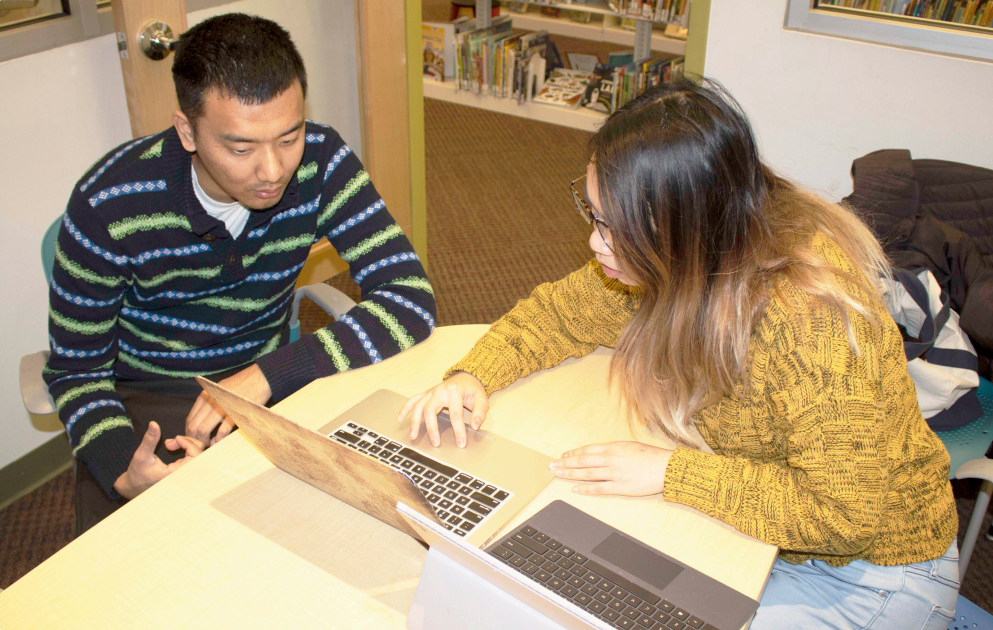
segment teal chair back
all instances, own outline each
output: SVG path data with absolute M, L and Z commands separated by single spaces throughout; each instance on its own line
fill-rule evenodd
M 951 460 L 949 478 L 954 480 L 956 472 L 961 465 L 972 460 L 984 457 L 987 449 L 993 439 L 993 383 L 981 377 L 977 395 L 983 410 L 983 416 L 967 425 L 956 429 L 945 431 L 937 431 L 936 435 L 941 439 L 949 453 Z
M 41 246 L 41 255 L 43 267 L 46 279 L 46 284 L 50 284 L 52 279 L 56 242 L 63 218 L 61 214 L 51 225 L 44 234 Z

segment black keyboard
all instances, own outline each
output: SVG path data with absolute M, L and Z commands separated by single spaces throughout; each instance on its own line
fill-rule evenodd
M 546 535 L 526 524 L 496 548 L 487 551 L 507 564 L 615 628 L 630 630 L 718 630 L 693 614 L 670 603 L 593 560 L 578 553 L 564 544 Z
M 392 467 L 411 479 L 432 506 L 445 527 L 464 537 L 483 522 L 506 501 L 513 496 L 511 492 L 434 459 L 421 452 L 379 435 L 365 427 L 349 422 L 328 436 L 342 444 L 376 459 Z

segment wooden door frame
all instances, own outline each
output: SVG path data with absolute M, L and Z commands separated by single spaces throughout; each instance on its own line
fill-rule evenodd
M 405 0 L 403 13 L 397 11 L 396 0 L 355 0 L 356 51 L 361 139 L 361 156 L 365 167 L 391 214 L 407 235 L 424 266 L 428 268 L 427 249 L 423 93 L 421 63 L 421 0 Z M 326 239 L 314 246 L 297 286 L 318 282 L 347 269 L 347 264 L 340 260 Z

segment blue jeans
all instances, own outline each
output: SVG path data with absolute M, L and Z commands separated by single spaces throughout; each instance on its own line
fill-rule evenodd
M 891 567 L 878 566 L 859 560 L 842 567 L 832 567 L 819 560 L 812 560 L 796 565 L 777 559 L 760 602 L 760 606 L 751 624 L 751 630 L 807 629 L 821 628 L 863 630 L 946 630 L 953 619 L 959 584 L 957 544 L 955 540 L 942 557 L 925 562 Z

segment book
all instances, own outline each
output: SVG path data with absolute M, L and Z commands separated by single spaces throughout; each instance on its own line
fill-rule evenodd
M 501 16 L 493 19 L 490 26 L 485 28 L 476 28 L 476 19 L 468 19 L 457 25 L 455 41 L 456 89 L 479 92 L 482 84 L 483 70 L 483 39 L 511 30 L 511 16 Z
M 575 108 L 579 106 L 586 93 L 589 82 L 590 75 L 586 72 L 561 68 L 557 68 L 552 70 L 539 91 L 534 97 L 534 101 L 547 104 Z
M 453 77 L 454 69 L 448 56 L 452 49 L 451 44 L 451 39 L 454 35 L 454 26 L 431 23 L 422 23 L 423 65 L 423 75 L 442 82 L 446 74 Z M 446 38 L 448 39 L 449 45 L 446 50 Z
M 544 62 L 545 50 L 549 41 L 548 31 L 541 30 L 521 36 L 518 45 L 515 73 L 515 82 L 514 95 L 520 103 L 527 101 L 533 96 L 533 92 L 527 88 L 534 87 L 533 83 L 534 77 L 529 75 L 529 68 L 533 71 L 536 64 L 531 64 L 532 56 L 540 56 Z M 541 76 L 539 83 L 543 81 L 545 76 Z
M 605 64 L 598 64 L 590 75 L 586 93 L 583 100 L 583 107 L 606 114 L 610 114 L 614 88 L 613 79 L 613 68 Z

